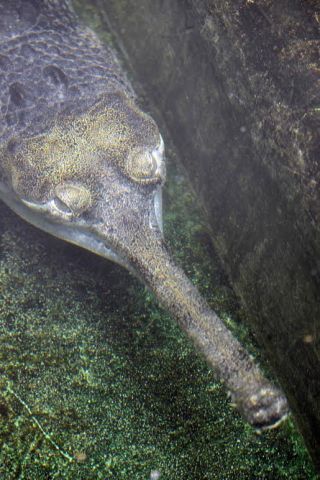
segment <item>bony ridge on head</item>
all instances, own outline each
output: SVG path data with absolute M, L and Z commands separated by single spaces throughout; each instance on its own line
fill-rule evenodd
M 98 148 L 107 153 L 112 164 L 116 165 L 127 177 L 135 182 L 144 184 L 163 182 L 165 178 L 164 153 L 164 144 L 157 126 L 152 118 L 138 108 L 131 98 L 121 93 L 106 95 L 89 113 L 90 135 Z
M 163 183 L 165 178 L 164 145 L 158 129 L 151 117 L 141 111 L 130 97 L 112 94 L 108 102 L 108 96 L 95 106 L 78 117 L 66 116 L 58 120 L 47 132 L 25 140 L 18 153 L 11 152 L 7 163 L 9 172 L 18 194 L 28 199 L 40 202 L 49 201 L 56 188 L 58 200 L 77 212 L 81 212 L 89 206 L 92 200 L 89 190 L 80 185 L 87 185 L 90 176 L 90 189 L 93 194 L 95 179 L 108 174 L 109 167 L 117 169 L 129 179 L 138 184 L 148 184 Z M 18 177 L 14 171 L 20 172 Z

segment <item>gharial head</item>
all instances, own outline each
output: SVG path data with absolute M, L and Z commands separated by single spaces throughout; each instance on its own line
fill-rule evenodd
M 19 212 L 29 221 L 57 236 L 114 259 L 129 267 L 126 253 L 121 250 L 129 232 L 134 239 L 135 230 L 151 228 L 160 236 L 162 227 L 161 190 L 165 177 L 164 144 L 156 124 L 151 117 L 141 111 L 132 99 L 122 92 L 107 94 L 84 114 L 76 117 L 66 115 L 56 120 L 50 131 L 29 139 L 8 141 L 5 156 L 5 168 L 15 193 L 23 205 Z
M 225 382 L 233 400 L 247 420 L 260 429 L 276 426 L 287 413 L 287 403 L 282 393 L 265 379 L 260 370 L 212 310 L 208 306 L 180 268 L 175 265 L 165 247 L 162 239 L 161 190 L 165 178 L 164 145 L 156 125 L 152 119 L 138 108 L 132 99 L 121 93 L 108 94 L 85 113 L 76 118 L 66 115 L 57 118 L 50 130 L 34 138 L 9 141 L 5 148 L 0 152 L 7 186 L 5 201 L 25 219 L 48 232 L 116 261 L 137 273 L 154 292 L 160 301 L 170 312 L 203 352 L 208 362 Z

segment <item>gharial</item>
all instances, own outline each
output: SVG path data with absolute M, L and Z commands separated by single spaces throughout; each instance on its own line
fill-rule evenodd
M 288 412 L 287 402 L 282 392 L 268 381 L 249 355 L 202 298 L 180 268 L 174 264 L 165 247 L 162 230 L 161 192 L 165 177 L 164 143 L 155 122 L 139 108 L 135 94 L 112 49 L 102 44 L 90 29 L 82 25 L 67 0 L 0 0 L 0 198 L 25 220 L 52 234 L 121 264 L 137 274 L 153 292 L 192 339 L 225 385 L 238 409 L 251 424 L 260 429 L 276 425 Z

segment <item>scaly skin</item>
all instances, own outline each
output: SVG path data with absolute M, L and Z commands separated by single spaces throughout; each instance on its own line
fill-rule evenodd
M 56 0 L 0 0 L 0 103 L 1 107 L 0 128 L 0 190 L 2 199 L 26 220 L 57 236 L 119 262 L 135 272 L 155 293 L 160 301 L 196 343 L 231 394 L 232 400 L 247 420 L 260 429 L 275 426 L 287 413 L 287 404 L 283 394 L 266 379 L 247 353 L 202 298 L 179 267 L 174 264 L 166 250 L 161 231 L 160 193 L 165 177 L 165 169 L 161 136 L 154 121 L 137 107 L 132 88 L 121 69 L 113 51 L 102 46 L 92 32 L 79 23 L 68 2 Z

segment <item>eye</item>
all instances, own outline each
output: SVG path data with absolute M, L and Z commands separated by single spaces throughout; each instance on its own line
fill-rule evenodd
M 62 201 L 57 197 L 56 196 L 53 200 L 55 207 L 60 211 L 66 215 L 68 215 L 68 216 L 73 214 L 73 211 Z
M 145 153 L 140 153 L 134 156 L 131 160 L 131 173 L 138 178 L 144 179 L 152 178 L 155 174 L 157 167 L 155 160 L 149 152 L 143 152 Z
M 54 201 L 57 208 L 65 214 L 69 215 L 73 214 L 78 215 L 82 213 L 89 208 L 92 204 L 92 199 L 91 192 L 85 187 L 81 185 L 73 184 L 59 184 L 55 189 L 55 196 Z
M 160 180 L 160 165 L 162 162 L 162 158 L 160 158 L 152 152 L 146 151 L 141 149 L 137 149 L 129 156 L 126 167 L 126 173 L 134 180 L 141 183 L 150 183 L 155 182 Z

